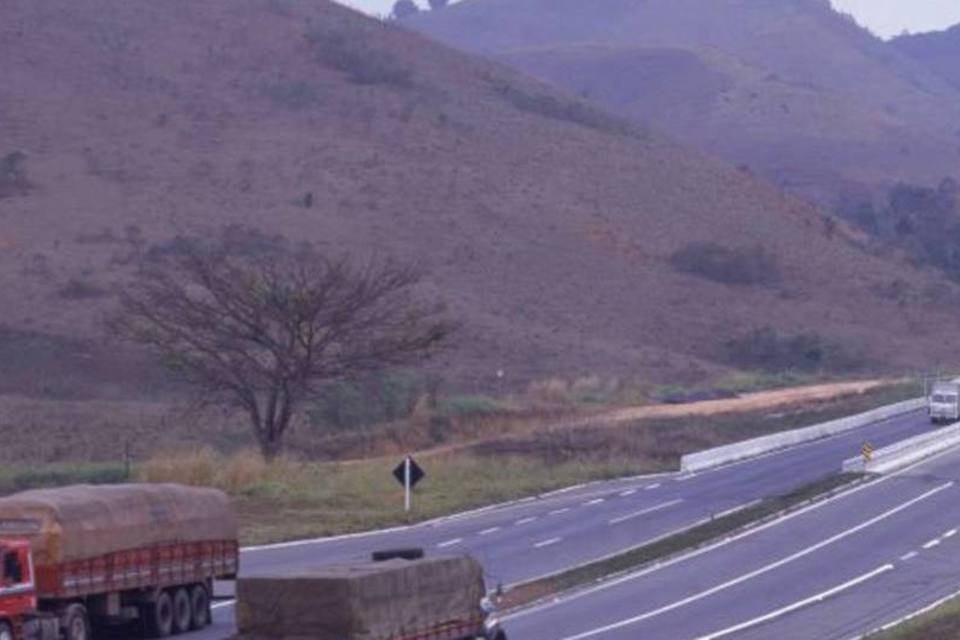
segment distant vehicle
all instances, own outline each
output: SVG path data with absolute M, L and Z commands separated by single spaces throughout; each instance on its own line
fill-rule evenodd
M 928 399 L 928 412 L 932 423 L 945 422 L 954 422 L 960 420 L 960 384 L 949 382 L 937 382 L 933 386 Z
M 237 624 L 240 640 L 252 640 L 270 637 L 310 638 L 314 640 L 365 640 L 371 638 L 389 638 L 393 640 L 508 640 L 495 615 L 494 606 L 485 595 L 483 568 L 474 558 L 464 555 L 424 558 L 421 549 L 400 549 L 375 553 L 373 562 L 353 565 L 306 568 L 293 573 L 241 577 L 237 584 Z
M 211 623 L 211 600 L 213 579 L 236 577 L 238 562 L 237 522 L 226 495 L 219 491 L 170 485 L 119 485 L 98 487 L 82 486 L 24 492 L 0 499 L 0 640 L 91 640 L 104 627 L 130 624 L 147 637 L 163 637 L 203 627 Z

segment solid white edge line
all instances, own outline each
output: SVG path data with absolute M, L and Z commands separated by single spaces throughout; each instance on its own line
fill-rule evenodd
M 848 640 L 863 640 L 874 635 L 888 630 L 928 613 L 941 606 L 957 598 L 960 598 L 960 591 L 956 591 L 924 607 L 867 632 L 867 633 L 849 638 Z
M 683 499 L 677 499 L 667 502 L 616 518 L 610 520 L 608 524 L 613 525 L 620 524 L 627 521 L 674 506 L 683 502 Z
M 645 576 L 668 567 L 690 560 L 789 521 L 800 516 L 889 481 L 902 475 L 915 468 L 927 465 L 954 452 L 948 450 L 939 453 L 872 481 L 861 484 L 792 512 L 787 513 L 778 518 L 747 530 L 739 534 L 690 552 L 608 581 L 593 587 L 574 592 L 566 597 L 558 597 L 547 603 L 518 610 L 502 617 L 504 619 L 518 618 L 538 612 L 568 601 L 588 596 L 593 594 Z M 562 573 L 561 571 L 535 578 L 530 581 Z M 689 527 L 682 527 L 673 533 L 682 532 Z M 709 517 L 694 525 L 709 521 Z
M 708 634 L 695 640 L 715 640 L 765 623 L 811 605 L 821 602 L 842 592 L 848 590 L 889 571 L 894 570 L 894 565 L 886 564 L 870 572 L 814 596 L 787 606 L 767 614 L 714 633 Z

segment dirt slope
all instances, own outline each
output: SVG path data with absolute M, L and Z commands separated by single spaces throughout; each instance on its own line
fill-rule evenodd
M 947 175 L 957 175 L 960 92 L 833 10 L 827 0 L 602 0 L 587 3 L 574 0 L 465 0 L 442 11 L 424 12 L 407 23 L 451 45 L 494 56 L 526 71 L 595 100 L 637 120 L 653 123 L 681 140 L 752 168 L 792 191 L 831 205 L 840 194 L 857 193 L 899 180 L 933 185 Z
M 784 335 L 809 331 L 863 353 L 872 365 L 889 369 L 924 366 L 957 355 L 956 289 L 931 275 L 867 256 L 816 211 L 746 173 L 679 147 L 488 61 L 478 60 L 322 0 L 165 0 L 8 0 L 0 4 L 0 54 L 6 75 L 0 89 L 0 156 L 7 163 L 0 195 L 0 306 L 11 345 L 24 335 L 92 336 L 138 257 L 174 249 L 172 236 L 239 223 L 362 257 L 377 253 L 419 258 L 434 275 L 432 285 L 468 323 L 460 346 L 445 358 L 446 371 L 471 388 L 492 384 L 501 367 L 510 385 L 546 375 L 609 372 L 655 381 L 695 379 L 726 365 L 724 342 L 769 324 Z M 696 264 L 678 268 L 675 253 L 686 248 L 687 263 L 701 254 L 698 243 L 708 243 L 749 278 L 732 285 L 702 277 Z M 17 371 L 31 371 L 37 354 L 14 349 Z

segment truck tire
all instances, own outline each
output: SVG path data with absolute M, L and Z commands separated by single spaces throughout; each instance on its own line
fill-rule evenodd
M 381 562 L 394 559 L 417 560 L 424 558 L 424 550 L 421 548 L 397 548 L 377 551 L 372 553 L 372 558 L 373 562 Z
M 6 623 L 0 621 L 0 640 L 14 640 L 13 637 L 11 627 Z
M 211 604 L 209 594 L 205 585 L 197 585 L 192 588 L 190 596 L 191 600 L 191 628 L 195 630 L 201 629 L 210 624 L 211 618 Z
M 91 635 L 90 630 L 90 626 L 86 610 L 84 606 L 80 604 L 70 604 L 63 613 L 64 635 L 64 640 L 89 640 Z
M 173 601 L 168 591 L 161 591 L 155 601 L 144 605 L 142 612 L 145 628 L 146 635 L 151 638 L 163 638 L 171 635 L 173 628 Z
M 172 597 L 173 603 L 173 632 L 176 634 L 187 632 L 191 629 L 192 618 L 191 599 L 187 588 L 182 587 L 175 590 Z

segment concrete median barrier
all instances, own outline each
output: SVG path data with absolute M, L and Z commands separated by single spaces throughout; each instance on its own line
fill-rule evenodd
M 926 398 L 918 398 L 882 407 L 863 413 L 803 428 L 756 438 L 687 455 L 681 458 L 681 469 L 685 472 L 694 472 L 724 465 L 804 443 L 836 435 L 877 422 L 922 409 L 926 404 Z
M 913 437 L 874 451 L 870 461 L 866 461 L 864 457 L 860 456 L 846 460 L 842 463 L 842 471 L 849 472 L 886 473 L 897 470 L 929 457 L 960 445 L 960 423 L 955 423 L 944 428 Z

